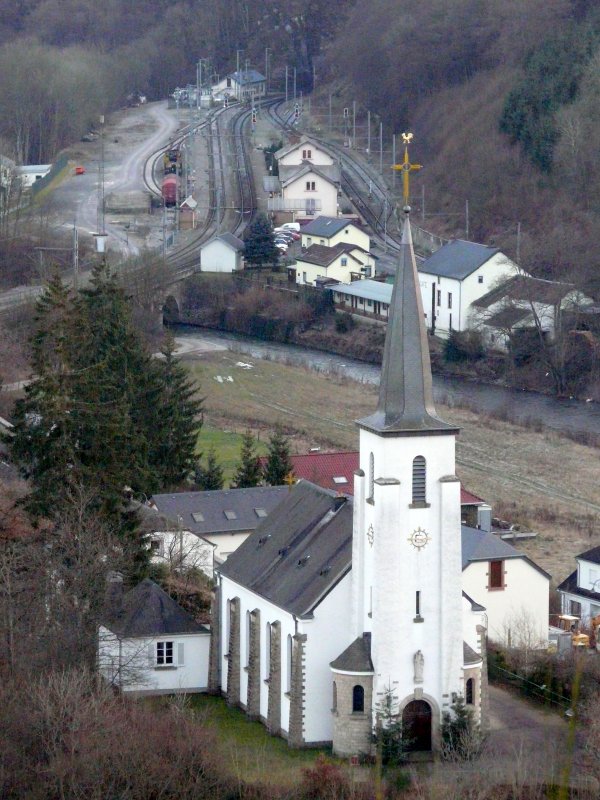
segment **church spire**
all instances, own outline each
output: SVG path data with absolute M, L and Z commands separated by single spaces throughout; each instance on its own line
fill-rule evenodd
M 400 250 L 389 313 L 380 382 L 379 402 L 375 413 L 358 421 L 359 426 L 380 434 L 442 432 L 456 429 L 439 418 L 434 408 L 430 359 L 420 289 L 412 241 L 409 216 L 410 208 L 407 203 L 404 207 L 405 216 Z M 405 153 L 404 164 L 399 165 L 408 180 L 410 165 L 406 146 L 412 137 L 409 133 L 405 138 Z M 407 180 L 405 184 L 405 203 L 407 199 Z

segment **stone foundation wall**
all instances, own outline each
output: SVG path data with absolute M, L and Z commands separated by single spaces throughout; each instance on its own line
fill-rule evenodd
M 289 745 L 293 747 L 301 747 L 304 743 L 304 712 L 305 690 L 305 644 L 307 638 L 305 634 L 297 634 L 293 637 L 292 648 L 292 670 L 290 692 L 290 710 L 288 740 Z
M 261 669 L 260 654 L 260 611 L 256 609 L 250 613 L 249 637 L 250 635 L 248 665 L 247 669 L 248 673 L 248 682 L 247 705 L 246 710 L 250 719 L 258 719 L 260 716 L 260 673 Z
M 271 624 L 271 644 L 269 658 L 268 699 L 267 728 L 272 735 L 279 735 L 281 731 L 281 626 L 278 621 Z
M 373 675 L 353 675 L 341 674 L 333 672 L 333 680 L 336 685 L 337 704 L 333 711 L 333 751 L 336 755 L 345 756 L 364 754 L 370 754 L 372 750 L 372 701 Z M 362 686 L 364 690 L 364 712 L 353 712 L 353 690 L 356 685 Z
M 227 704 L 233 706 L 238 706 L 240 703 L 240 670 L 241 666 L 240 659 L 240 599 L 236 597 L 229 601 L 229 636 L 228 659 L 227 686 Z

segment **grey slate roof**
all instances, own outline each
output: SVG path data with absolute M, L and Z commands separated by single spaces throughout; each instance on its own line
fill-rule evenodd
M 378 405 L 375 413 L 358 421 L 358 426 L 382 435 L 424 433 L 449 433 L 458 430 L 439 418 L 434 407 L 429 349 L 411 233 L 409 216 L 406 212 L 388 320 L 381 373 Z
M 284 499 L 217 571 L 224 576 L 245 587 L 290 613 L 303 617 L 310 616 L 317 605 L 351 568 L 352 544 L 352 500 L 306 481 L 301 480 L 289 490 L 284 486 Z
M 420 272 L 461 280 L 467 277 L 500 251 L 499 249 L 463 240 L 453 240 L 435 252 L 423 262 L 420 268 Z
M 479 663 L 483 658 L 465 642 L 463 640 L 463 664 L 466 665 Z
M 231 73 L 230 77 L 236 81 L 239 85 L 244 86 L 249 84 L 262 82 L 266 80 L 262 74 L 256 70 L 252 69 L 242 70 Z
M 492 533 L 462 525 L 462 565 L 463 571 L 471 562 L 495 560 L 505 560 L 519 558 L 525 560 L 545 577 L 550 578 L 550 575 L 520 551 Z
M 263 510 L 269 515 L 289 491 L 287 486 L 273 487 L 272 486 L 201 492 L 182 492 L 170 494 L 158 494 L 153 496 L 152 501 L 162 515 L 177 522 L 180 516 L 182 528 L 202 536 L 215 533 L 229 533 L 254 530 L 263 517 L 256 512 Z M 236 516 L 230 519 L 224 514 L 232 510 Z
M 361 673 L 374 673 L 374 668 L 371 660 L 370 649 L 370 634 L 365 634 L 359 637 L 334 660 L 329 665 L 334 669 L 346 672 Z
M 316 218 L 306 225 L 302 227 L 301 232 L 303 235 L 327 237 L 332 237 L 349 226 L 356 227 L 352 221 L 344 218 L 336 217 L 331 217 L 322 215 Z
M 107 628 L 122 638 L 151 637 L 167 635 L 198 633 L 209 633 L 208 629 L 199 623 L 154 582 L 147 578 L 123 596 L 121 606 L 110 610 L 104 623 Z
M 462 595 L 471 605 L 471 610 L 477 612 L 485 611 L 486 609 L 485 607 L 475 601 L 463 590 Z
M 576 594 L 597 602 L 600 600 L 600 592 L 595 591 L 583 588 L 578 586 L 577 579 L 578 570 L 575 570 L 557 587 L 559 591 L 567 592 L 572 594 Z
M 364 262 L 360 261 L 353 253 L 356 251 L 369 255 L 362 248 L 347 242 L 343 242 L 331 247 L 324 245 L 314 244 L 302 252 L 298 259 L 300 261 L 313 264 L 320 266 L 327 266 L 335 261 L 341 255 L 345 253 L 359 266 L 364 266 Z
M 600 546 L 597 546 L 577 555 L 576 558 L 585 560 L 589 561 L 593 563 L 600 564 Z
M 369 279 L 359 281 L 355 281 L 350 284 L 339 284 L 334 287 L 334 291 L 349 296 L 353 296 L 385 303 L 389 305 L 391 301 L 392 291 L 393 288 L 391 284 Z
M 242 251 L 244 248 L 244 242 L 229 232 L 225 232 L 216 236 L 215 236 L 207 242 L 201 246 L 201 250 L 209 244 L 216 240 L 223 242 L 236 251 Z
M 308 161 L 303 161 L 301 165 L 279 166 L 279 177 L 281 186 L 284 187 L 298 179 L 310 173 L 313 173 L 323 178 L 328 182 L 338 184 L 340 183 L 340 172 L 338 164 L 328 165 L 316 165 Z
M 276 159 L 279 160 L 289 153 L 302 148 L 306 145 L 310 145 L 311 147 L 318 148 L 324 152 L 328 152 L 326 147 L 319 143 L 319 144 L 304 134 L 297 143 L 291 143 L 282 147 L 274 154 Z

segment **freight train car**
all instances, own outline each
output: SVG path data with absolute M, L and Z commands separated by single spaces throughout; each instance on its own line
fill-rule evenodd
M 162 195 L 165 206 L 170 207 L 177 205 L 178 195 L 178 176 L 173 174 L 168 174 L 163 178 L 162 187 Z

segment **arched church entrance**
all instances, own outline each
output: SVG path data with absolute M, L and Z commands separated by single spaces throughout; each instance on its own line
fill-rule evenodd
M 424 700 L 413 700 L 404 707 L 402 714 L 402 734 L 406 749 L 411 752 L 422 751 L 430 751 L 432 748 L 432 710 L 430 705 Z

